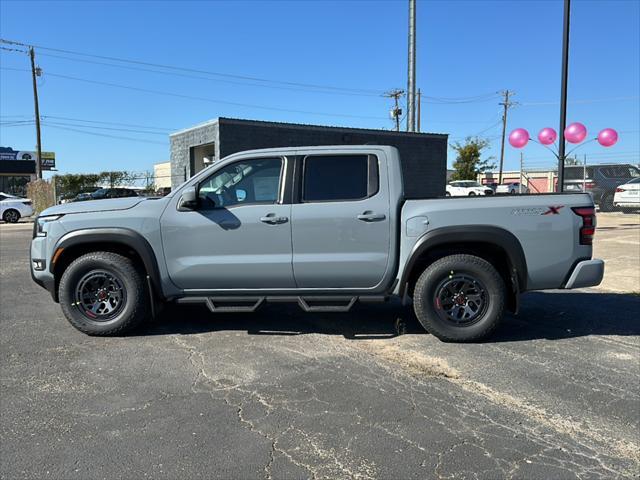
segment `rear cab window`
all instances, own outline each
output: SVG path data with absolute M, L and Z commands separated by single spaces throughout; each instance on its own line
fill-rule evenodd
M 304 158 L 303 165 L 302 193 L 301 198 L 302 202 L 354 201 L 368 198 L 378 193 L 378 164 L 376 155 L 358 154 L 360 155 L 311 155 Z

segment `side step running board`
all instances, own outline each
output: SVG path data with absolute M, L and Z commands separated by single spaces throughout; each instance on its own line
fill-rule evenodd
M 348 312 L 353 306 L 357 300 L 357 297 L 298 297 L 298 305 L 306 312 Z
M 237 296 L 217 297 L 212 296 L 210 297 L 184 297 L 176 300 L 177 303 L 184 304 L 205 304 L 211 312 L 218 313 L 233 312 L 240 313 L 244 312 L 247 313 L 256 311 L 264 302 L 283 303 L 297 303 L 301 309 L 307 312 L 348 312 L 357 301 L 363 302 L 384 302 L 388 298 L 384 296 L 281 296 L 251 297 Z
M 239 313 L 245 312 L 248 313 L 256 311 L 262 304 L 265 300 L 265 297 L 185 297 L 177 300 L 177 302 L 183 304 L 200 304 L 205 303 L 211 312 L 218 313 L 234 312 Z

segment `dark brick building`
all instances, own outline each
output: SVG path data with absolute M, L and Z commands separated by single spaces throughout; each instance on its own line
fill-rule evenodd
M 222 118 L 218 119 L 180 131 L 170 135 L 171 147 L 171 164 L 172 186 L 176 186 L 212 162 L 236 152 L 253 149 L 298 146 L 345 145 L 356 145 L 373 144 L 394 146 L 399 149 L 403 165 L 403 179 L 406 198 L 424 198 L 442 196 L 445 192 L 448 135 L 442 134 L 400 132 L 368 129 L 333 127 Z

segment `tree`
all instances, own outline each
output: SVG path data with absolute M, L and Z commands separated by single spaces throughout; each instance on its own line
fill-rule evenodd
M 129 184 L 129 183 L 135 179 L 135 174 L 131 172 L 123 171 L 108 171 L 99 173 L 100 183 L 106 184 L 111 188 Z
M 144 182 L 143 192 L 150 194 L 156 192 L 156 186 L 154 182 L 155 178 L 155 173 L 152 171 L 144 171 L 141 176 Z
M 98 175 L 94 174 L 65 174 L 61 175 L 56 175 L 54 178 L 57 194 L 59 197 L 70 198 L 75 196 L 79 193 L 86 191 L 88 188 L 97 186 L 100 180 Z
M 481 159 L 482 151 L 489 146 L 489 141 L 478 137 L 467 137 L 463 143 L 456 142 L 450 146 L 457 152 L 457 157 L 453 165 L 455 171 L 450 180 L 475 180 L 479 174 L 497 167 L 491 160 L 495 157 L 489 157 L 485 159 Z

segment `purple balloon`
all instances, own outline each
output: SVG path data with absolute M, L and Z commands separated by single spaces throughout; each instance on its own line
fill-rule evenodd
M 564 132 L 564 136 L 566 140 L 570 143 L 576 144 L 581 142 L 585 139 L 587 135 L 587 131 L 586 127 L 582 124 L 578 122 L 574 122 L 567 127 Z
M 529 134 L 527 130 L 523 128 L 517 128 L 512 131 L 509 136 L 509 142 L 512 147 L 517 148 L 523 148 L 528 142 L 530 138 Z
M 541 144 L 546 145 L 550 145 L 554 143 L 557 138 L 557 133 L 553 128 L 547 127 L 541 130 L 538 135 L 538 139 Z
M 618 139 L 618 134 L 615 129 L 610 128 L 606 128 L 599 132 L 597 139 L 600 144 L 605 147 L 610 147 L 617 143 Z

